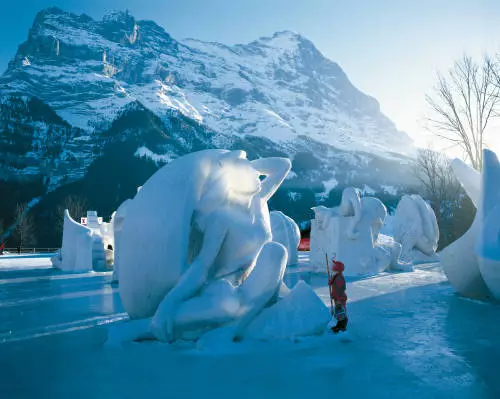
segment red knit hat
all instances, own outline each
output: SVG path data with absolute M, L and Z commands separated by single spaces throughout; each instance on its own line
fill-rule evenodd
M 337 261 L 332 259 L 332 270 L 338 272 L 343 272 L 344 270 L 344 263 L 340 261 Z

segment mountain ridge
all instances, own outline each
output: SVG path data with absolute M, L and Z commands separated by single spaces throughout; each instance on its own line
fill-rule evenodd
M 0 150 L 0 180 L 13 181 L 29 178 L 34 182 L 43 181 L 46 194 L 40 193 L 40 185 L 36 182 L 36 194 L 44 198 L 33 209 L 47 223 L 51 223 L 50 209 L 64 202 L 64 197 L 70 194 L 86 195 L 93 185 L 105 190 L 108 201 L 91 194 L 90 205 L 107 217 L 119 202 L 134 195 L 134 185 L 140 185 L 158 167 L 186 153 L 207 148 L 245 149 L 250 158 L 266 156 L 287 156 L 293 161 L 293 170 L 270 205 L 285 211 L 299 221 L 311 218 L 311 206 L 335 202 L 339 190 L 348 185 L 356 185 L 370 192 L 392 195 L 416 184 L 410 173 L 414 147 L 410 138 L 396 127 L 381 111 L 377 100 L 356 88 L 339 65 L 327 58 L 304 36 L 286 30 L 245 44 L 228 45 L 191 39 L 178 41 L 153 21 L 139 21 L 126 12 L 111 13 L 98 20 L 52 8 L 38 12 L 26 41 L 22 43 L 0 80 L 0 142 L 10 143 Z M 130 178 L 118 162 L 136 165 L 137 172 Z M 102 187 L 101 176 L 107 176 L 108 184 Z M 17 192 L 8 203 L 24 196 Z
M 65 111 L 72 106 L 52 100 L 50 85 L 37 75 L 56 76 L 80 86 L 79 97 L 89 88 L 96 92 L 78 99 L 104 103 L 96 104 L 93 110 L 105 120 L 114 118 L 110 108 L 120 108 L 128 97 L 137 99 L 157 113 L 163 113 L 165 108 L 172 107 L 218 131 L 238 131 L 242 124 L 242 117 L 235 123 L 221 123 L 221 119 L 234 119 L 236 112 L 217 112 L 224 104 L 234 108 L 246 108 L 244 117 L 250 120 L 262 119 L 256 128 L 243 130 L 241 134 L 266 134 L 265 129 L 275 131 L 276 140 L 291 140 L 306 127 L 318 136 L 336 128 L 346 131 L 372 127 L 372 140 L 377 141 L 376 135 L 390 130 L 395 142 L 402 142 L 395 152 L 404 153 L 411 148 L 411 139 L 404 133 L 397 130 L 394 125 L 380 110 L 380 106 L 376 99 L 361 92 L 353 85 L 338 64 L 328 59 L 305 36 L 289 31 L 276 32 L 273 36 L 260 38 L 247 44 L 228 45 L 191 39 L 186 43 L 175 40 L 163 28 L 151 21 L 137 21 L 129 13 L 113 12 L 96 21 L 87 16 L 67 13 L 59 9 L 47 9 L 38 13 L 27 41 L 22 44 L 0 82 L 20 83 L 22 92 L 28 91 L 45 101 L 74 126 L 90 131 L 94 130 L 99 118 L 93 118 L 80 109 L 72 113 Z M 70 74 L 76 72 L 64 60 L 65 54 L 87 63 L 78 72 L 85 75 L 79 82 Z M 15 79 L 15 74 L 31 68 L 30 79 Z M 288 101 L 282 105 L 272 93 L 281 91 Z M 360 116 L 371 119 L 363 124 L 357 123 Z M 341 146 L 344 133 L 337 142 L 331 145 Z M 98 111 L 101 104 L 110 115 Z M 57 65 L 56 57 L 62 57 L 63 61 Z M 336 114 L 337 118 L 332 120 L 329 114 Z M 295 110 L 288 112 L 283 105 Z M 27 59 L 30 65 L 21 65 Z M 1 89 L 8 92 L 5 83 Z M 204 89 L 205 93 L 200 97 L 199 92 Z

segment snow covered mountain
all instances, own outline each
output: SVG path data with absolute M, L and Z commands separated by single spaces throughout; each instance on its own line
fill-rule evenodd
M 193 40 L 177 41 L 152 21 L 139 21 L 126 12 L 112 12 L 98 22 L 86 15 L 76 15 L 52 7 L 38 13 L 26 41 L 21 44 L 0 81 L 0 179 L 40 178 L 49 192 L 67 184 L 86 178 L 94 165 L 126 144 L 128 156 L 153 162 L 156 167 L 187 152 L 204 148 L 244 148 L 250 156 L 285 155 L 294 160 L 294 167 L 287 184 L 291 199 L 298 189 L 309 188 L 325 200 L 331 189 L 346 184 L 371 183 L 367 190 L 384 190 L 388 193 L 407 182 L 409 159 L 415 151 L 411 139 L 382 114 L 377 101 L 355 88 L 339 65 L 323 56 L 310 41 L 298 34 L 286 31 L 243 45 L 230 46 Z

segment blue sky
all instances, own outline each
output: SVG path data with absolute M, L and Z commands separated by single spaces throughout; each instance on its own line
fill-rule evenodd
M 433 88 L 436 70 L 445 70 L 464 52 L 480 57 L 484 52 L 495 53 L 500 50 L 500 0 L 256 0 L 71 0 L 25 0 L 4 2 L 0 7 L 0 34 L 2 38 L 0 49 L 0 70 L 4 71 L 18 44 L 26 39 L 28 30 L 38 9 L 54 5 L 71 12 L 86 13 L 95 18 L 100 18 L 106 12 L 113 9 L 127 9 L 138 19 L 152 19 L 162 26 L 176 39 L 189 37 L 229 44 L 249 42 L 261 36 L 268 36 L 278 30 L 290 30 L 298 32 L 310 39 L 329 58 L 339 63 L 356 86 L 379 100 L 383 111 L 403 130 L 407 131 L 421 144 L 425 145 L 428 138 L 423 131 L 421 121 L 426 112 L 425 95 Z

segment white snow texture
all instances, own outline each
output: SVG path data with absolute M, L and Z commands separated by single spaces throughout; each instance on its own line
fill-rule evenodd
M 64 271 L 71 272 L 85 272 L 92 269 L 93 260 L 92 256 L 93 248 L 93 244 L 92 237 L 93 233 L 91 229 L 78 223 L 71 218 L 68 210 L 65 210 L 64 216 L 63 235 L 62 247 L 59 254 L 52 258 L 52 262 L 54 266 Z
M 271 226 L 273 241 L 281 243 L 287 250 L 288 256 L 288 261 L 287 265 L 294 265 L 298 263 L 298 247 L 300 243 L 300 230 L 295 221 L 280 211 L 272 211 L 270 214 Z
M 266 203 L 286 177 L 291 167 L 291 162 L 284 158 L 263 158 L 248 162 L 244 151 L 204 150 L 178 158 L 155 173 L 143 186 L 134 199 L 126 203 L 126 214 L 116 241 L 118 248 L 120 294 L 125 309 L 132 319 L 152 318 L 150 328 L 156 338 L 163 341 L 172 341 L 179 338 L 195 339 L 213 330 L 216 337 L 221 326 L 233 325 L 230 335 L 235 338 L 244 336 L 246 330 L 265 308 L 279 296 L 286 267 L 288 258 L 287 247 L 296 252 L 300 235 L 296 224 L 281 213 L 275 213 L 275 234 L 286 246 L 273 240 L 270 214 Z M 312 327 L 295 326 L 299 335 L 318 331 L 317 317 Z M 286 300 L 294 301 L 299 293 Z M 280 305 L 281 301 L 265 311 Z M 293 335 L 289 328 L 286 334 Z
M 500 164 L 495 153 L 484 149 L 483 156 L 483 169 L 482 174 L 478 173 L 461 161 L 455 160 L 452 165 L 456 176 L 477 208 L 476 216 L 470 229 L 460 238 L 444 249 L 440 254 L 443 269 L 453 287 L 462 295 L 473 298 L 480 298 L 492 296 L 500 300 L 500 187 L 498 183 L 500 179 Z

